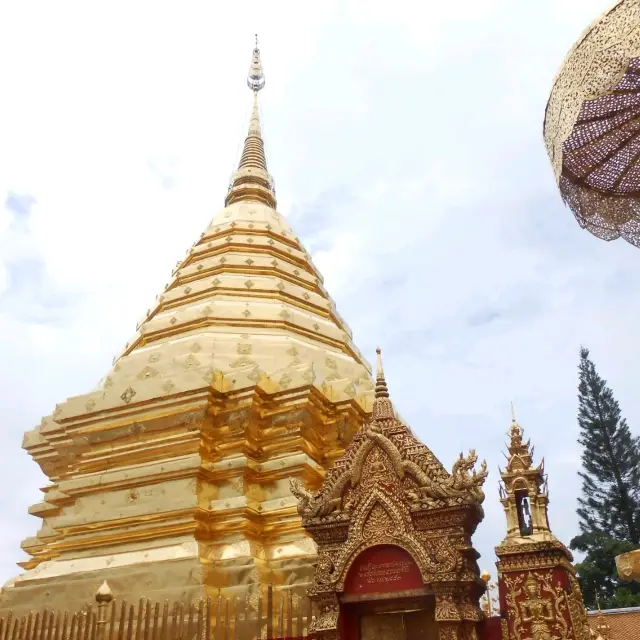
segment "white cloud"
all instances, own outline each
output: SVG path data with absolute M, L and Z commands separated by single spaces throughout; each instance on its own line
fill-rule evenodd
M 0 581 L 15 573 L 20 539 L 35 532 L 39 522 L 25 513 L 45 481 L 34 463 L 18 451 L 22 433 L 67 396 L 92 389 L 170 274 L 171 270 L 220 206 L 247 127 L 250 96 L 244 84 L 254 32 L 259 31 L 268 84 L 261 98 L 269 166 L 277 181 L 280 203 L 326 277 L 326 283 L 362 350 L 383 346 L 392 396 L 411 426 L 449 467 L 460 449 L 474 446 L 490 463 L 486 521 L 475 536 L 485 566 L 493 566 L 493 550 L 505 531 L 496 494 L 496 473 L 512 400 L 540 455 L 546 456 L 552 495 L 552 525 L 565 542 L 574 534 L 577 481 L 576 371 L 579 343 L 591 346 L 598 367 L 611 384 L 634 431 L 640 421 L 634 386 L 638 357 L 637 252 L 621 241 L 607 245 L 582 232 L 558 200 L 541 137 L 543 111 L 553 76 L 574 40 L 611 0 L 561 0 L 425 3 L 327 2 L 309 12 L 305 2 L 214 4 L 196 1 L 179 3 L 16 3 L 0 8 L 0 80 L 4 95 L 0 109 L 0 199 L 9 189 L 35 197 L 27 228 L 18 228 L 0 211 L 0 292 L 26 262 L 43 265 L 38 285 L 27 279 L 18 298 L 0 297 L 0 402 L 6 435 L 0 481 L 16 489 L 4 500 Z

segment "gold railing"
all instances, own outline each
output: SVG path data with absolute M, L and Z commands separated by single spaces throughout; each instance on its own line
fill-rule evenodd
M 297 595 L 290 590 L 275 590 L 269 584 L 265 599 L 261 593 L 253 603 L 246 599 L 224 597 L 220 594 L 214 599 L 209 598 L 188 604 L 177 602 L 172 605 L 167 601 L 153 603 L 143 597 L 136 606 L 125 601 L 116 602 L 105 581 L 95 595 L 96 607 L 91 605 L 75 613 L 44 610 L 16 618 L 10 611 L 5 617 L 0 617 L 0 640 L 245 640 L 267 638 L 302 638 L 307 635 L 311 617 L 309 601 L 306 596 Z

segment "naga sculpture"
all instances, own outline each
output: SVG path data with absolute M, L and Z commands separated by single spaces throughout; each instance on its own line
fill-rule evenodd
M 298 512 L 303 518 L 308 519 L 327 516 L 337 511 L 347 509 L 349 504 L 343 504 L 343 495 L 347 486 L 359 483 L 364 460 L 376 445 L 387 455 L 397 476 L 402 480 L 407 476 L 411 481 L 404 492 L 409 502 L 421 502 L 426 500 L 434 505 L 445 506 L 449 504 L 482 503 L 485 497 L 482 487 L 488 475 L 486 461 L 483 461 L 478 472 L 474 468 L 478 458 L 473 448 L 466 458 L 461 452 L 449 475 L 442 467 L 438 473 L 404 457 L 390 435 L 382 433 L 375 421 L 372 426 L 377 428 L 365 428 L 362 439 L 354 443 L 356 450 L 351 459 L 351 464 L 340 469 L 332 469 L 320 491 L 316 495 L 305 488 L 299 479 L 290 478 L 291 493 L 298 499 Z

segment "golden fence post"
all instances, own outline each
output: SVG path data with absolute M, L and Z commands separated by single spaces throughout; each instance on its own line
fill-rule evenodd
M 67 610 L 64 611 L 62 626 L 61 631 L 61 632 L 58 637 L 58 640 L 67 640 L 68 636 L 67 634 L 67 630 L 69 618 L 69 614 Z
M 79 621 L 79 617 L 77 613 L 74 613 L 72 616 L 70 628 L 70 640 L 77 640 L 78 635 Z
M 131 604 L 129 608 L 129 615 L 127 628 L 126 633 L 127 633 L 126 638 L 128 640 L 133 640 L 133 632 L 134 634 L 133 628 L 135 613 L 135 605 Z M 124 627 L 121 632 L 119 629 L 119 635 L 118 640 L 123 640 L 124 636 L 123 637 Z
M 273 586 L 270 582 L 268 586 L 267 599 L 267 638 L 270 640 L 273 638 Z
M 150 640 L 151 612 L 151 600 L 147 598 L 146 602 L 144 614 L 144 640 Z M 142 635 L 139 636 L 142 637 Z
M 225 623 L 224 640 L 230 640 L 230 598 L 226 597 L 225 600 Z
M 113 595 L 105 579 L 94 596 L 98 606 L 97 635 L 97 640 L 105 640 L 106 636 L 106 625 L 107 609 L 109 604 L 113 599 Z
M 258 594 L 257 613 L 256 617 L 257 621 L 257 632 L 256 636 L 257 640 L 261 640 L 262 636 L 262 615 L 263 601 L 261 585 L 259 582 L 257 586 L 258 590 Z
M 239 636 L 238 630 L 239 624 L 240 597 L 236 597 L 235 600 L 234 622 L 233 627 L 233 636 L 234 640 L 238 640 Z
M 135 629 L 135 634 L 136 640 L 143 640 L 142 629 L 142 623 L 144 611 L 144 602 L 145 604 L 144 598 L 140 598 L 139 602 L 136 622 Z
M 114 599 L 111 604 L 111 609 L 109 625 L 109 632 L 107 636 L 108 640 L 112 640 L 115 632 L 115 624 L 117 604 Z M 58 638 L 58 640 L 62 640 L 62 638 Z
M 82 640 L 89 640 L 89 633 L 92 620 L 92 615 L 93 611 L 91 602 L 87 607 L 87 609 L 83 617 L 84 621 L 84 624 L 81 636 Z
M 289 589 L 288 594 L 288 606 L 287 629 L 287 638 L 293 638 L 293 594 L 292 589 Z
M 205 634 L 205 640 L 211 640 L 212 611 L 212 602 L 211 597 L 207 597 L 206 602 L 206 611 L 205 615 L 206 619 Z
M 197 629 L 196 633 L 198 640 L 202 639 L 204 628 L 204 607 L 205 603 L 202 597 L 199 601 L 198 607 L 197 624 L 196 629 Z
M 285 599 L 284 593 L 280 592 L 279 614 L 278 637 L 283 639 L 284 635 L 284 597 Z
M 152 640 L 157 640 L 157 634 L 159 622 L 160 608 L 159 601 L 156 601 L 154 608 L 153 622 L 152 629 Z
M 222 640 L 222 596 L 220 590 L 218 590 L 216 614 L 215 640 Z

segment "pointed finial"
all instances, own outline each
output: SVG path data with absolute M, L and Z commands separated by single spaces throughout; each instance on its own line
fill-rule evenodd
M 376 363 L 377 365 L 376 374 L 378 378 L 383 377 L 384 377 L 383 367 L 381 355 L 381 351 L 380 347 L 376 347 Z
M 256 92 L 262 89 L 265 84 L 265 79 L 261 63 L 260 55 L 260 51 L 258 47 L 258 41 L 256 33 L 255 47 L 253 51 L 252 59 L 247 80 L 249 88 Z
M 268 173 L 260 122 L 258 104 L 258 93 L 265 85 L 265 79 L 261 63 L 256 34 L 256 45 L 253 51 L 251 63 L 247 79 L 247 84 L 254 94 L 253 107 L 249 124 L 249 128 L 238 167 L 232 178 L 225 202 L 226 206 L 239 201 L 247 201 L 260 202 L 274 209 L 276 208 L 275 190 L 272 178 Z
M 389 396 L 388 389 L 386 383 L 382 362 L 381 354 L 381 350 L 378 346 L 376 349 L 377 358 L 376 356 L 377 366 L 376 377 L 375 398 L 388 398 Z
M 95 594 L 95 598 L 98 603 L 106 602 L 107 603 L 113 600 L 113 595 L 108 584 L 105 579 Z
M 510 402 L 511 418 L 511 425 L 508 434 L 511 439 L 511 445 L 514 446 L 514 444 L 521 444 L 521 440 L 523 433 L 522 429 L 516 420 L 514 405 L 512 401 Z
M 394 413 L 392 404 L 389 398 L 389 394 L 383 370 L 381 354 L 381 349 L 376 347 L 377 363 L 375 393 L 372 416 L 373 420 L 394 419 Z

